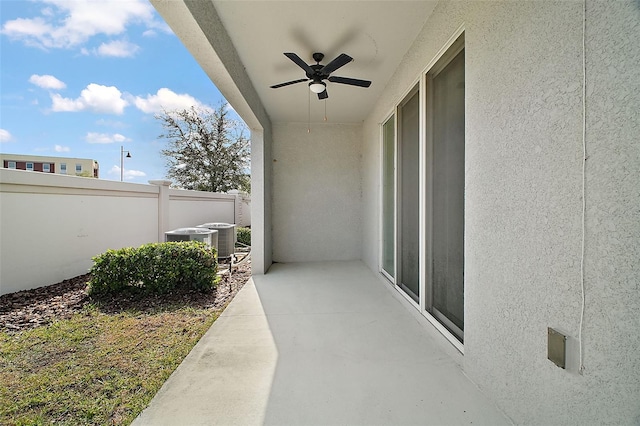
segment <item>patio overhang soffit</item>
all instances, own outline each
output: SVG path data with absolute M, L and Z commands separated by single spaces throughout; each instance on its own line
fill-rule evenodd
M 278 89 L 269 88 L 272 84 L 304 78 L 304 72 L 282 54 L 292 51 L 311 64 L 313 52 L 325 53 L 324 64 L 344 52 L 356 59 L 342 68 L 335 75 L 370 80 L 374 83 L 367 89 L 328 82 L 329 98 L 326 105 L 333 122 L 354 123 L 364 120 L 433 10 L 438 1 L 249 1 L 151 0 L 151 2 L 199 63 L 228 101 L 252 128 L 267 126 L 271 122 L 306 122 L 310 89 L 303 83 Z M 311 93 L 312 108 L 316 108 L 320 101 Z

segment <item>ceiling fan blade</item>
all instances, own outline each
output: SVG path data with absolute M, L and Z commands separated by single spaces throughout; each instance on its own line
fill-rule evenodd
M 371 81 L 357 79 L 342 77 L 334 76 L 330 76 L 327 80 L 331 82 L 356 86 L 368 88 L 371 84 Z
M 350 62 L 353 61 L 353 58 L 343 53 L 336 58 L 328 64 L 323 67 L 320 71 L 322 74 L 329 75 L 329 74 Z
M 278 88 L 290 85 L 308 81 L 310 79 L 305 79 L 302 79 L 290 81 L 270 86 L 270 88 Z
M 326 99 L 328 98 L 328 94 L 326 90 L 326 88 L 323 92 L 319 93 L 318 94 L 318 99 L 321 100 Z
M 285 57 L 286 56 L 304 70 L 307 75 L 313 75 L 314 72 L 312 68 L 297 55 L 298 54 L 292 53 L 284 53 Z

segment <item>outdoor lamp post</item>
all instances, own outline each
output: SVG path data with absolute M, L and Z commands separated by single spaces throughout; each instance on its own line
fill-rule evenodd
M 131 156 L 130 151 L 126 151 L 123 148 L 123 146 L 121 146 L 121 165 L 120 169 L 121 179 L 121 183 L 123 180 L 123 174 L 124 168 L 123 170 L 124 160 L 124 153 L 126 152 L 126 158 L 131 158 Z

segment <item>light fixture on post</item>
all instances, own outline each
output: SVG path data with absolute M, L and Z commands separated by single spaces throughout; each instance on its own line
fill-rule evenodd
M 131 156 L 130 151 L 126 151 L 123 148 L 123 146 L 121 146 L 121 164 L 120 168 L 121 180 L 122 183 L 123 179 L 123 174 L 124 168 L 123 170 L 124 161 L 124 157 L 125 159 L 124 153 L 126 152 L 126 158 L 131 158 Z
M 324 92 L 326 89 L 326 85 L 324 82 L 320 81 L 311 81 L 313 82 L 309 83 L 309 87 L 311 91 L 317 94 Z

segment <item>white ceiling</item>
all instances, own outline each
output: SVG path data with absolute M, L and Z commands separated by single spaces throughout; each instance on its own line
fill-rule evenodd
M 347 123 L 360 122 L 365 118 L 434 8 L 437 1 L 244 1 L 214 0 L 214 5 L 272 122 L 307 122 L 310 92 L 305 82 L 273 90 L 268 86 L 287 81 L 305 78 L 304 72 L 285 56 L 283 52 L 295 52 L 309 64 L 314 63 L 311 56 L 313 52 L 325 53 L 324 65 L 343 52 L 355 59 L 332 74 L 373 81 L 370 88 L 353 87 L 334 83 L 327 83 L 329 98 L 326 103 L 328 121 Z M 311 93 L 311 121 L 323 121 L 326 104 Z

